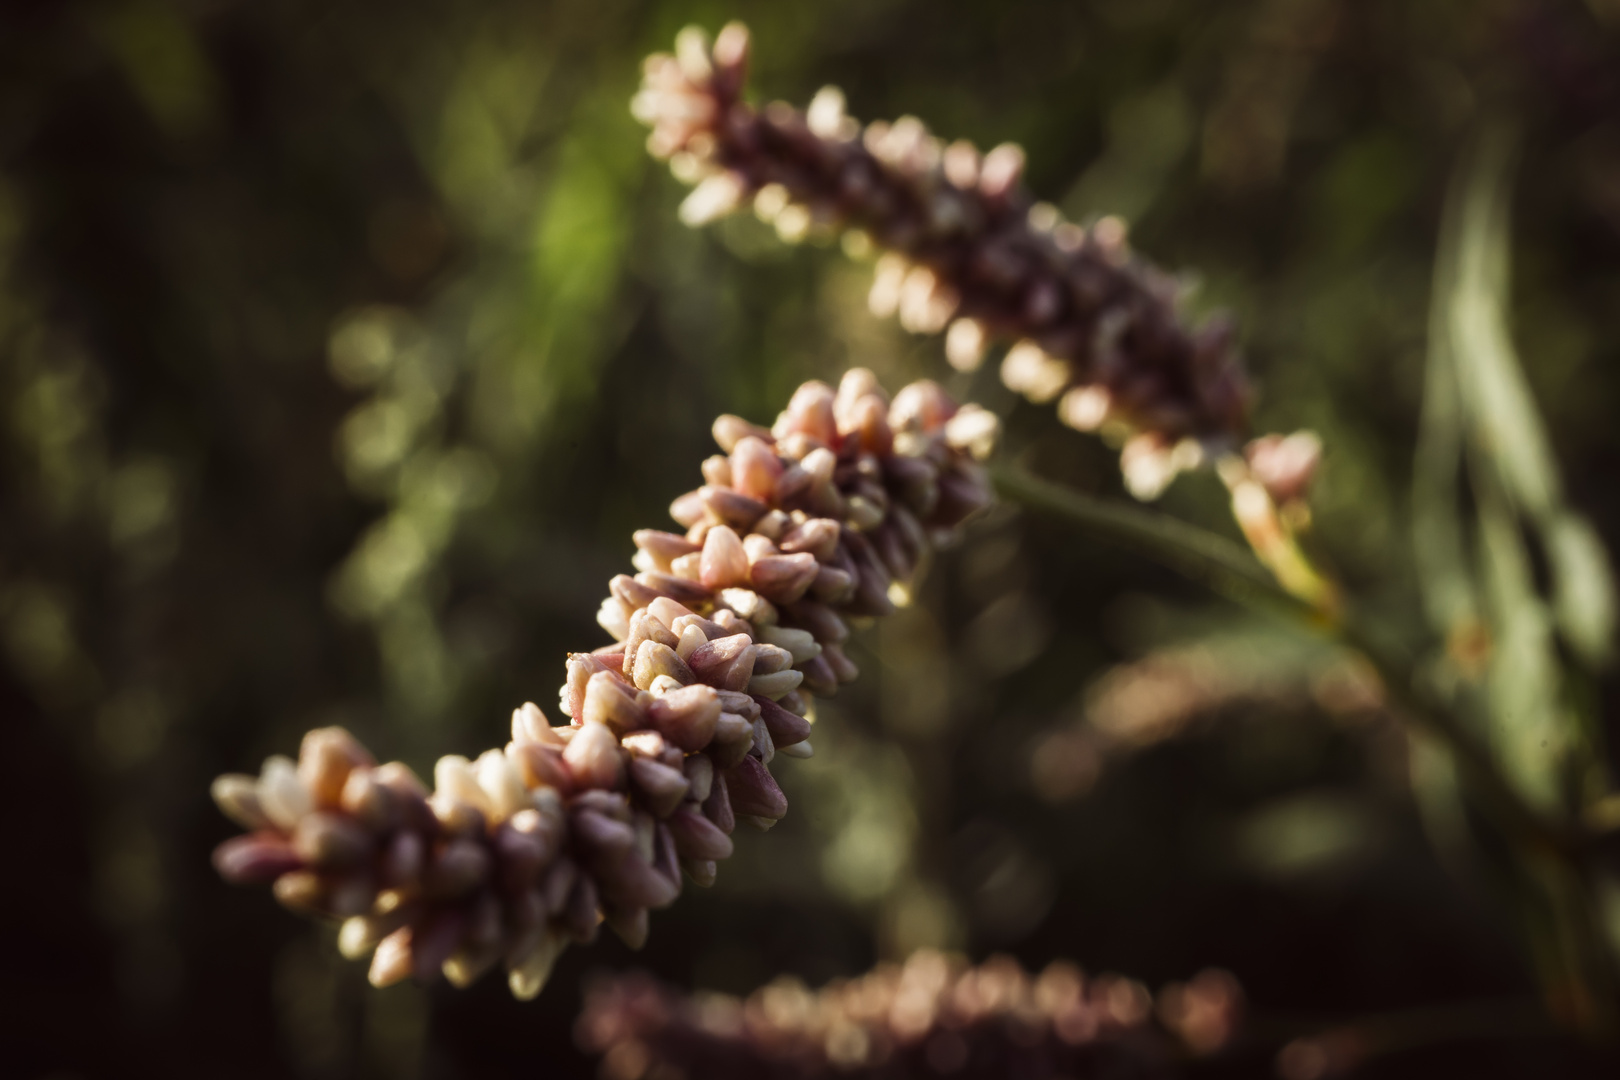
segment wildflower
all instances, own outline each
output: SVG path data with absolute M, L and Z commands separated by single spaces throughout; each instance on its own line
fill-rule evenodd
M 1129 488 L 1140 497 L 1152 498 L 1180 471 L 1235 449 L 1245 428 L 1250 391 L 1236 352 L 1233 324 L 1221 317 L 1191 329 L 1177 316 L 1183 283 L 1131 254 L 1123 222 L 1110 216 L 1087 227 L 1065 221 L 1050 204 L 1033 203 L 1021 184 L 1025 153 L 1010 142 L 983 153 L 966 140 L 946 144 L 913 116 L 861 125 L 845 113 L 843 95 L 825 87 L 803 112 L 779 101 L 758 109 L 741 100 L 748 56 L 748 31 L 733 22 L 711 44 L 697 27 L 678 35 L 675 53 L 650 56 L 631 111 L 652 128 L 647 147 L 694 189 L 680 208 L 683 221 L 696 226 L 749 205 L 788 242 L 844 232 L 846 249 L 881 249 L 869 300 L 874 314 L 895 315 L 910 332 L 944 333 L 947 359 L 960 370 L 976 369 L 993 339 L 1012 340 L 1000 370 L 1005 384 L 1036 402 L 1053 402 L 1065 424 L 1123 440 L 1122 463 Z
M 952 540 L 963 521 L 992 497 L 972 454 L 987 452 L 995 434 L 995 417 L 973 406 L 956 407 L 933 382 L 914 383 L 889 400 L 869 371 L 855 369 L 840 384 L 805 383 L 770 429 L 725 415 L 713 427 L 722 452 L 703 462 L 704 485 L 676 499 L 670 510 L 685 532 L 637 531 L 636 574 L 614 577 L 598 618 L 615 642 L 568 658 L 559 707 L 570 723 L 555 727 L 533 702 L 513 711 L 511 741 L 472 760 L 452 755 L 438 760 L 432 793 L 404 764 L 379 765 L 345 730 L 327 727 L 307 734 L 297 761 L 272 756 L 257 777 L 230 774 L 215 781 L 213 795 L 226 814 L 250 831 L 219 846 L 214 864 L 229 881 L 272 884 L 277 899 L 297 912 L 343 920 L 339 946 L 352 959 L 372 955 L 370 978 L 377 985 L 442 973 L 463 986 L 500 963 L 515 995 L 533 997 L 567 943 L 592 941 L 604 923 L 634 948 L 646 941 L 650 913 L 675 901 L 685 876 L 702 886 L 712 883 L 739 820 L 767 829 L 786 813 L 787 801 L 769 769 L 776 756 L 809 757 L 812 702 L 858 674 L 843 648 L 850 618 L 888 614 L 930 551 Z

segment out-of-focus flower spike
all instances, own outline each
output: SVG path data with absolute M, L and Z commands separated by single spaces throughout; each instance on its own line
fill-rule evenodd
M 1062 960 L 1033 976 L 1003 955 L 971 967 L 961 958 L 924 949 L 900 964 L 883 964 L 868 973 L 813 991 L 789 977 L 765 986 L 745 1000 L 706 994 L 700 999 L 662 986 L 643 973 L 600 977 L 590 988 L 574 1033 L 582 1050 L 599 1055 L 634 1046 L 637 1075 L 702 1077 L 717 1080 L 789 1075 L 807 1080 L 877 1080 L 881 1077 L 949 1075 L 963 1080 L 995 1080 L 1015 1076 L 1127 1076 L 1150 1080 L 1183 1075 L 1176 1059 L 1216 1053 L 1237 1037 L 1242 1016 L 1242 992 L 1229 974 L 1213 971 L 1165 988 L 1157 1002 L 1142 984 L 1113 975 L 1089 976 Z

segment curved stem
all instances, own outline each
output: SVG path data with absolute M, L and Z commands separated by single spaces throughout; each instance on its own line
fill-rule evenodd
M 1580 845 L 1567 826 L 1548 820 L 1523 800 L 1497 767 L 1488 749 L 1460 720 L 1424 690 L 1409 658 L 1385 644 L 1353 610 L 1336 619 L 1282 588 L 1248 550 L 1227 538 L 1153 510 L 1100 500 L 1040 478 L 1015 465 L 999 464 L 989 468 L 992 480 L 1001 495 L 1070 521 L 1105 539 L 1127 545 L 1195 581 L 1248 606 L 1273 613 L 1360 652 L 1378 672 L 1390 697 L 1401 706 L 1395 713 L 1450 748 L 1459 767 L 1509 834 L 1535 848 L 1573 862 Z
M 1017 466 L 997 463 L 988 467 L 992 481 L 1001 495 L 1071 521 L 1107 539 L 1145 551 L 1157 561 L 1212 590 L 1249 605 L 1280 610 L 1314 622 L 1318 615 L 1313 607 L 1283 589 L 1246 547 L 1219 535 L 1156 512 L 1126 504 L 1100 500 L 1040 478 Z

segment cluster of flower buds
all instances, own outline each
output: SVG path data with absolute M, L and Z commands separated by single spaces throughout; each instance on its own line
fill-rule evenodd
M 1112 976 L 1088 977 L 1072 964 L 1057 962 L 1035 977 L 1004 956 L 974 968 L 936 952 L 923 950 L 900 965 L 883 965 L 866 975 L 812 992 L 794 978 L 779 979 L 743 1000 L 717 995 L 683 996 L 640 974 L 604 979 L 590 989 L 575 1034 L 584 1051 L 601 1054 L 603 1080 L 649 1080 L 656 1077 L 894 1078 L 948 1076 L 963 1080 L 1015 1077 L 1163 1077 L 1175 1075 L 1178 1056 L 1219 1050 L 1235 1033 L 1242 997 L 1230 975 L 1213 971 L 1161 993 L 1155 1024 L 1155 1001 L 1140 983 Z
M 671 513 L 687 532 L 636 532 L 638 574 L 614 577 L 598 618 L 615 642 L 568 658 L 560 708 L 571 723 L 554 728 L 534 703 L 514 711 L 511 742 L 472 761 L 451 755 L 437 762 L 433 793 L 398 763 L 380 766 L 341 728 L 310 732 L 296 761 L 271 757 L 258 777 L 231 774 L 216 781 L 213 795 L 227 815 L 251 831 L 216 850 L 215 865 L 232 882 L 273 883 L 277 898 L 294 910 L 344 920 L 339 947 L 353 958 L 373 952 L 371 980 L 379 985 L 442 971 L 459 986 L 503 962 L 518 997 L 534 996 L 568 941 L 589 942 L 604 922 L 634 948 L 648 935 L 648 912 L 674 902 L 685 875 L 706 886 L 733 849 L 731 834 L 739 819 L 768 829 L 786 812 L 786 798 L 768 769 L 776 755 L 809 757 L 812 702 L 857 675 L 843 648 L 850 618 L 887 614 L 923 559 L 991 500 L 988 482 L 973 459 L 989 452 L 997 431 L 995 416 L 974 406 L 957 407 L 930 381 L 909 385 L 890 401 L 869 371 L 855 369 L 834 389 L 817 381 L 801 386 L 772 429 L 722 415 L 713 431 L 724 453 L 703 462 L 705 485 L 675 500 Z
M 701 30 L 689 27 L 677 37 L 675 53 L 650 56 L 631 111 L 652 129 L 647 146 L 683 181 L 697 185 L 680 208 L 683 220 L 696 226 L 749 204 L 788 241 L 844 232 L 851 251 L 882 250 L 869 302 L 874 312 L 919 333 L 946 332 L 946 356 L 960 370 L 976 368 L 992 339 L 1013 341 L 1001 365 L 1005 384 L 1036 402 L 1055 401 L 1064 423 L 1124 440 L 1122 463 L 1129 487 L 1140 497 L 1153 497 L 1180 471 L 1235 448 L 1245 426 L 1250 392 L 1236 352 L 1233 326 L 1221 318 L 1190 329 L 1177 315 L 1185 285 L 1130 253 L 1122 221 L 1107 217 L 1088 227 L 1065 221 L 1051 204 L 1032 202 L 1020 183 L 1025 153 L 1007 143 L 983 154 L 966 140 L 945 144 L 913 116 L 861 125 L 845 114 L 843 94 L 829 86 L 803 112 L 779 101 L 757 110 L 741 99 L 748 53 L 747 29 L 733 22 L 711 44 Z

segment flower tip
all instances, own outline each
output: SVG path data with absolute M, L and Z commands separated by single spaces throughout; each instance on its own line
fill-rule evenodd
M 707 85 L 713 74 L 709 37 L 704 29 L 695 25 L 690 25 L 680 30 L 675 39 L 675 57 L 683 75 L 692 83 L 699 86 Z
M 743 22 L 734 20 L 726 24 L 716 37 L 712 51 L 713 62 L 720 68 L 729 72 L 739 72 L 746 63 L 749 56 L 751 41 L 750 31 Z

